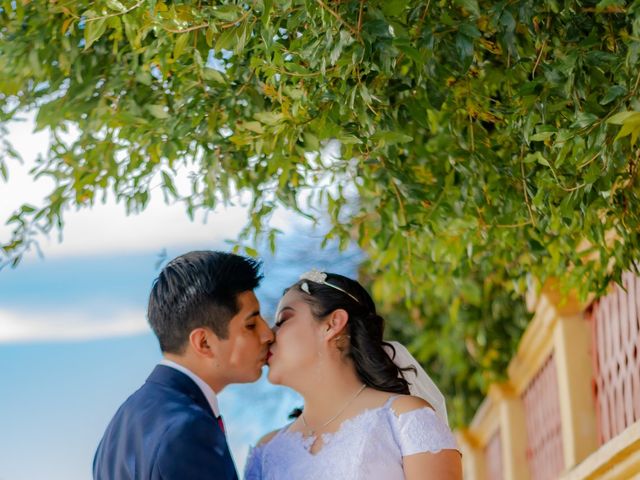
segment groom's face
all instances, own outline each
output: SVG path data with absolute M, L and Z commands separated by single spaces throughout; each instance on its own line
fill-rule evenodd
M 238 294 L 237 300 L 241 310 L 232 318 L 229 324 L 227 339 L 220 341 L 218 360 L 220 364 L 220 369 L 224 374 L 228 383 L 242 383 L 255 381 L 260 377 L 262 368 L 265 364 L 269 345 L 273 340 L 273 333 L 260 314 L 260 305 L 253 291 L 249 291 Z

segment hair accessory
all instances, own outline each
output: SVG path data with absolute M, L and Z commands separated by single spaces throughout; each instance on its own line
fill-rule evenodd
M 318 271 L 317 269 L 312 269 L 312 270 L 301 275 L 300 278 L 302 280 L 308 280 L 313 282 L 322 284 L 326 283 L 327 275 L 325 272 Z
M 318 271 L 317 269 L 313 269 L 310 271 L 305 273 L 300 276 L 300 280 L 306 280 L 325 285 L 340 291 L 344 293 L 350 297 L 359 304 L 362 304 L 356 297 L 347 291 L 333 284 L 326 281 L 327 277 L 326 273 Z M 309 286 L 307 282 L 303 282 L 300 287 L 305 293 L 310 294 Z

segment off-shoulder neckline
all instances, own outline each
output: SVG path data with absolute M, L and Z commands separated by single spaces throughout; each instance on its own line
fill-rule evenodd
M 266 443 L 254 448 L 263 448 L 270 444 L 280 437 L 287 437 L 295 441 L 295 443 L 302 446 L 304 451 L 313 457 L 320 455 L 329 445 L 335 443 L 335 439 L 343 436 L 348 429 L 362 420 L 366 416 L 386 410 L 391 411 L 394 416 L 399 419 L 405 415 L 421 411 L 426 410 L 436 415 L 435 410 L 429 406 L 421 407 L 398 414 L 393 410 L 392 405 L 393 401 L 401 396 L 399 395 L 392 395 L 386 400 L 384 404 L 378 407 L 367 408 L 352 417 L 343 420 L 336 431 L 306 436 L 302 432 L 296 431 L 289 431 L 294 422 L 292 422 L 281 429 Z M 312 447 L 320 436 L 322 442 L 322 446 L 317 452 L 311 452 Z

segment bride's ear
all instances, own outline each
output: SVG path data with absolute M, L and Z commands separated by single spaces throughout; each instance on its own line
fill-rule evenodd
M 349 316 L 346 310 L 342 309 L 337 309 L 331 313 L 326 324 L 325 339 L 328 341 L 338 336 L 343 333 L 347 325 L 348 320 Z

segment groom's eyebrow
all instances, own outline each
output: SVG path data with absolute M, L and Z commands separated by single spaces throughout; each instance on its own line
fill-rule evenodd
M 260 314 L 260 310 L 256 310 L 252 312 L 252 313 L 245 317 L 245 320 L 247 320 L 253 317 L 261 315 Z

